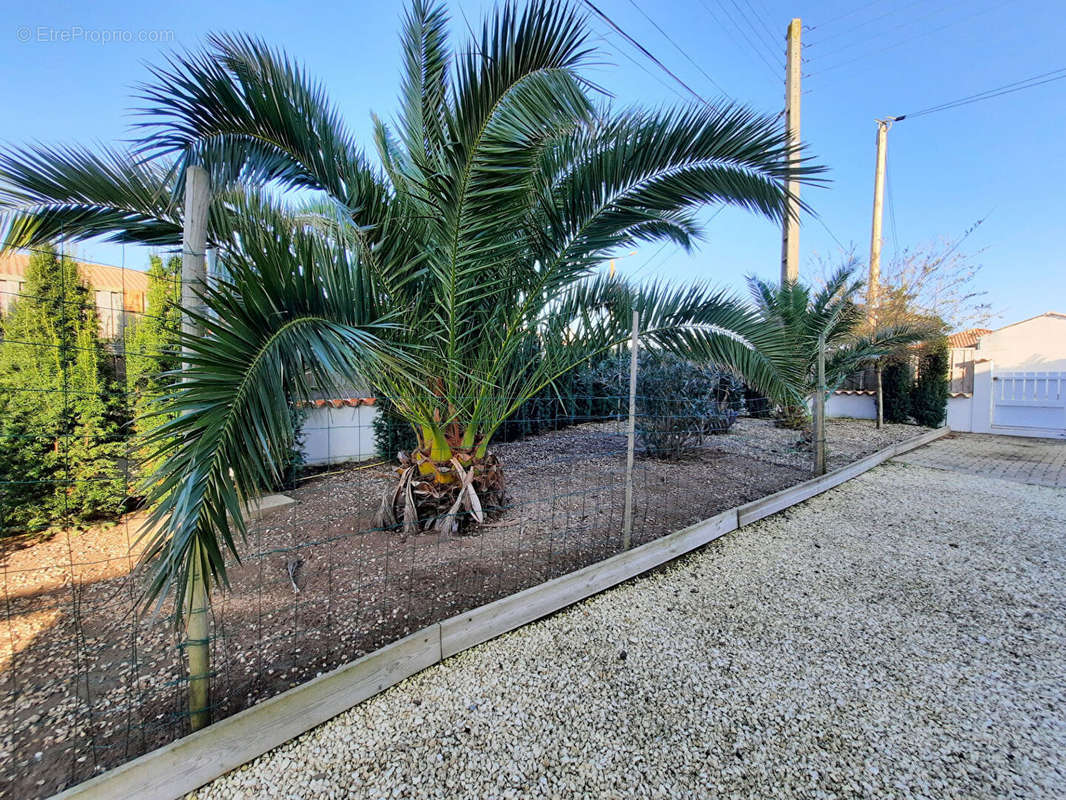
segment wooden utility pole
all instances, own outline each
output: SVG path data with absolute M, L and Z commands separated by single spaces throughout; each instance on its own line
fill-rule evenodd
M 627 458 L 625 484 L 625 499 L 623 529 L 623 549 L 630 549 L 632 542 L 633 500 L 633 475 L 635 456 L 635 429 L 639 336 L 639 312 L 634 310 L 632 316 L 631 351 L 629 383 L 629 404 L 627 430 Z
M 867 301 L 868 311 L 871 321 L 874 320 L 879 288 L 884 186 L 886 159 L 887 133 L 894 118 L 888 118 L 877 121 L 877 149 L 875 173 L 872 224 Z
M 801 97 L 801 35 L 802 25 L 800 17 L 790 21 L 787 34 L 785 123 L 789 141 L 796 148 L 800 143 Z M 800 185 L 798 180 L 790 178 L 785 184 L 789 195 L 783 226 L 781 269 L 781 283 L 798 281 L 800 214 L 799 201 Z M 794 151 L 790 159 L 790 167 L 798 167 L 799 153 Z
M 209 601 L 204 573 L 206 554 L 198 547 L 194 547 L 192 567 L 187 588 L 186 635 L 189 686 L 188 693 L 190 725 L 194 731 L 204 727 L 210 723 L 210 642 Z M 202 305 L 199 295 L 206 282 L 206 247 L 208 212 L 211 192 L 209 174 L 203 167 L 191 165 L 186 168 L 186 175 L 182 254 L 181 295 L 183 308 L 199 311 Z M 183 315 L 182 324 L 183 333 L 196 336 L 203 333 L 200 323 L 188 315 Z
M 886 161 L 887 133 L 892 124 L 897 118 L 889 117 L 877 120 L 877 148 L 869 267 L 867 301 L 868 323 L 872 335 L 876 329 L 880 274 L 880 265 L 882 238 L 883 201 Z M 876 427 L 880 429 L 883 425 L 883 395 L 882 378 L 883 368 L 880 358 L 875 363 L 876 387 Z

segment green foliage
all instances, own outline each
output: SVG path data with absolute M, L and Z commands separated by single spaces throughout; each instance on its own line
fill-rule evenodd
M 121 433 L 125 422 L 124 406 L 113 369 L 114 359 L 98 338 L 98 320 L 89 289 L 81 281 L 76 263 L 47 247 L 31 256 L 22 295 L 3 319 L 3 341 L 0 345 L 0 431 L 4 444 L 0 451 L 0 520 L 5 535 L 44 531 L 56 525 L 74 523 L 117 514 L 124 499 L 125 484 L 119 465 L 125 451 Z
M 287 56 L 250 36 L 214 35 L 203 51 L 172 55 L 139 90 L 144 106 L 137 152 L 93 154 L 78 148 L 26 148 L 0 155 L 0 199 L 9 211 L 0 224 L 6 246 L 23 245 L 57 225 L 72 235 L 155 243 L 178 242 L 175 178 L 191 165 L 208 169 L 214 191 L 207 233 L 229 278 L 206 296 L 208 334 L 181 339 L 196 355 L 190 374 L 167 390 L 174 415 L 150 435 L 167 452 L 152 485 L 157 530 L 144 558 L 153 562 L 152 595 L 176 590 L 179 602 L 194 562 L 213 581 L 225 581 L 226 549 L 236 555 L 243 530 L 237 503 L 273 486 L 294 436 L 287 402 L 309 400 L 308 392 L 373 376 L 376 394 L 392 398 L 433 462 L 447 464 L 456 450 L 478 456 L 514 415 L 554 390 L 561 412 L 575 419 L 585 411 L 562 377 L 628 339 L 633 311 L 639 311 L 642 341 L 704 361 L 727 365 L 769 395 L 792 395 L 791 375 L 778 367 L 779 336 L 733 297 L 706 286 L 632 285 L 596 275 L 610 253 L 661 240 L 691 247 L 702 233 L 700 208 L 727 203 L 780 221 L 787 204 L 786 177 L 812 184 L 822 172 L 787 137 L 776 118 L 736 105 L 700 105 L 648 110 L 605 103 L 582 71 L 595 61 L 593 35 L 577 5 L 553 0 L 507 3 L 488 15 L 474 41 L 452 47 L 448 17 L 441 3 L 413 0 L 404 20 L 400 109 L 391 125 L 374 118 L 376 169 L 321 86 Z
M 166 389 L 167 375 L 181 367 L 176 335 L 181 326 L 180 293 L 181 257 L 173 256 L 165 261 L 159 256 L 151 255 L 148 272 L 148 287 L 145 313 L 133 319 L 126 327 L 125 354 L 127 398 L 134 418 L 135 447 L 134 456 L 138 463 L 151 456 L 140 443 L 154 430 L 173 415 L 155 408 Z M 137 464 L 143 469 L 151 469 L 151 464 Z
M 754 277 L 748 279 L 752 297 L 764 320 L 782 331 L 788 350 L 788 360 L 800 380 L 803 396 L 808 397 L 814 394 L 817 383 L 817 357 L 820 340 L 825 344 L 825 379 L 827 392 L 835 391 L 848 376 L 864 365 L 898 351 L 904 346 L 921 340 L 927 333 L 926 329 L 911 325 L 884 327 L 870 333 L 867 329 L 865 310 L 859 303 L 863 282 L 854 278 L 855 266 L 849 263 L 836 271 L 820 289 L 800 283 L 769 284 Z
M 752 296 L 765 322 L 781 331 L 788 353 L 781 359 L 782 369 L 788 368 L 796 376 L 803 395 L 810 399 L 817 390 L 817 359 L 820 342 L 825 342 L 825 385 L 827 394 L 835 391 L 849 375 L 865 365 L 898 352 L 907 345 L 921 340 L 929 333 L 926 328 L 915 325 L 880 326 L 870 331 L 865 310 L 858 302 L 863 282 L 854 278 L 855 264 L 847 264 L 833 273 L 821 289 L 798 283 L 769 284 L 754 277 L 748 279 Z M 782 424 L 791 428 L 804 428 L 809 422 L 807 405 L 793 404 L 781 409 Z
M 310 412 L 306 405 L 291 402 L 289 413 L 290 424 L 292 429 L 291 443 L 287 450 L 282 454 L 280 469 L 280 477 L 276 489 L 281 490 L 287 490 L 295 488 L 305 464 L 303 449 L 305 441 L 303 427 Z
M 585 422 L 599 421 L 624 413 L 626 398 L 618 396 L 617 378 L 606 379 L 602 371 L 605 362 L 584 364 L 564 374 L 526 400 L 512 412 L 499 428 L 494 441 L 512 441 L 548 430 L 556 430 Z M 378 398 L 376 415 L 372 424 L 376 454 L 381 458 L 394 458 L 399 451 L 410 452 L 418 445 L 416 432 L 409 421 L 398 412 L 396 404 L 387 398 Z M 537 353 L 531 353 L 530 358 L 537 358 Z
M 400 451 L 411 453 L 417 445 L 416 432 L 409 422 L 399 414 L 396 404 L 386 397 L 377 397 L 376 402 L 376 412 L 372 424 L 372 428 L 376 454 L 383 459 L 394 459 Z
M 949 388 L 948 370 L 949 366 L 949 350 L 946 338 L 941 338 L 922 347 L 919 360 L 918 373 L 911 395 L 911 414 L 920 425 L 933 428 L 940 427 L 946 419 Z
M 638 357 L 636 430 L 645 453 L 652 456 L 677 459 L 694 448 L 701 446 L 706 437 L 728 431 L 745 407 L 745 385 L 734 374 L 717 367 L 698 364 L 668 352 L 641 352 Z M 619 415 L 628 414 L 630 356 L 625 354 L 599 364 L 598 377 L 619 400 Z
M 911 394 L 914 384 L 913 371 L 908 358 L 891 359 L 885 364 L 882 374 L 882 396 L 884 421 L 891 423 L 905 423 L 909 421 L 911 414 Z

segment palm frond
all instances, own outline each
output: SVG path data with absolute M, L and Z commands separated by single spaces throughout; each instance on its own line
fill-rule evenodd
M 0 152 L 0 240 L 3 248 L 35 247 L 63 238 L 81 239 L 101 236 L 110 241 L 168 246 L 181 241 L 181 208 L 172 201 L 174 169 L 164 164 L 137 161 L 130 153 L 112 148 L 102 148 L 98 153 L 79 147 L 33 145 Z
M 241 250 L 224 252 L 226 278 L 205 289 L 202 298 L 205 311 L 182 310 L 204 326 L 206 335 L 180 335 L 185 366 L 172 377 L 168 391 L 158 404 L 161 411 L 174 416 L 154 429 L 147 443 L 151 457 L 162 460 L 145 489 L 152 505 L 150 536 L 143 558 L 151 573 L 146 595 L 160 602 L 173 592 L 180 608 L 193 560 L 202 552 L 212 581 L 226 583 L 226 550 L 238 557 L 238 540 L 245 535 L 244 504 L 276 484 L 286 450 L 292 445 L 290 404 L 309 400 L 314 389 L 330 391 L 380 368 L 401 369 L 403 357 L 383 341 L 392 324 L 369 304 L 371 276 L 358 260 L 303 227 L 287 223 L 280 209 L 272 222 L 263 214 L 239 231 Z

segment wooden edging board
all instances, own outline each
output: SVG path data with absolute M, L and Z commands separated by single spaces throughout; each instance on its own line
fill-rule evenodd
M 530 588 L 441 622 L 442 657 L 446 658 L 566 607 L 704 545 L 737 528 L 737 511 L 732 509 L 681 530 L 579 570 Z
M 435 624 L 350 663 L 146 754 L 56 795 L 52 799 L 109 800 L 128 798 L 142 800 L 173 800 L 193 791 L 221 775 L 290 740 L 374 695 L 440 661 L 439 625 Z
M 122 797 L 149 800 L 175 800 L 448 657 L 555 612 L 696 549 L 744 525 L 815 496 L 888 460 L 944 436 L 950 430 L 942 427 L 886 449 L 820 477 L 722 513 L 608 559 L 428 627 L 303 684 L 55 795 L 51 800 L 111 800 Z

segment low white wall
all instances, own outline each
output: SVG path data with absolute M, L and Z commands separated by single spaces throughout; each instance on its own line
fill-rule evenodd
M 378 412 L 376 406 L 362 405 L 355 407 L 345 405 L 338 408 L 328 405 L 311 408 L 303 427 L 304 442 L 303 453 L 305 461 L 308 465 L 331 464 L 364 460 L 375 456 L 372 423 Z
M 826 415 L 830 418 L 844 417 L 862 419 L 876 419 L 876 399 L 874 395 L 860 394 L 850 394 L 834 393 L 829 398 L 826 404 Z

